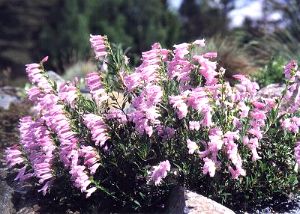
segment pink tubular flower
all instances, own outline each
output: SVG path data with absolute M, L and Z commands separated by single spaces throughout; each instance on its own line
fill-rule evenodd
M 238 105 L 239 110 L 241 110 L 240 115 L 241 118 L 245 118 L 248 117 L 248 112 L 249 114 L 250 107 L 246 106 L 247 105 L 243 102 L 239 102 Z
M 136 88 L 139 86 L 140 86 L 142 80 L 141 79 L 141 74 L 136 72 L 133 73 L 128 75 L 124 77 L 124 84 L 128 91 L 131 92 Z
M 58 94 L 59 98 L 67 104 L 71 106 L 71 108 L 74 108 L 75 106 L 75 102 L 78 96 L 78 90 L 75 86 L 75 85 L 69 82 L 65 83 L 60 86 Z
M 46 182 L 42 188 L 38 190 L 38 192 L 42 192 L 44 196 L 45 195 L 46 195 L 48 188 L 49 190 L 53 182 L 53 180 L 50 180 Z
M 244 136 L 242 140 L 243 144 L 243 145 L 247 146 L 249 144 L 249 140 L 248 136 Z
M 229 132 L 225 133 L 223 141 L 224 141 L 225 149 L 225 151 L 227 155 L 229 160 L 231 160 L 232 164 L 235 166 L 236 170 L 233 170 L 231 167 L 231 171 L 233 178 L 237 178 L 240 175 L 244 175 L 245 173 L 245 172 L 242 168 L 242 160 L 238 152 L 238 146 L 234 141 L 239 139 L 239 135 L 237 130 L 236 132 Z M 230 171 L 230 168 L 229 169 Z
M 234 88 L 236 91 L 236 97 L 240 98 L 237 100 L 243 100 L 253 98 L 257 93 L 258 88 L 259 90 L 259 85 L 255 82 L 251 82 L 246 76 L 242 75 L 234 75 L 232 76 L 240 82 L 240 83 L 235 85 Z
M 264 99 L 266 103 L 266 109 L 269 111 L 276 106 L 276 103 L 275 98 L 266 98 Z
M 137 110 L 129 114 L 129 117 L 131 121 L 135 124 L 135 128 L 137 132 L 141 135 L 144 133 L 145 133 L 150 137 L 153 133 L 153 128 L 150 123 L 149 125 L 149 121 L 145 116 L 145 115 L 143 111 L 141 111 Z
M 170 96 L 169 97 L 169 102 L 177 111 L 176 110 L 179 119 L 181 119 L 187 116 L 188 111 L 188 107 L 186 103 L 185 102 L 187 96 L 183 94 L 184 95 Z
M 35 84 L 40 88 L 47 93 L 53 92 L 53 89 L 50 83 L 48 78 L 45 73 L 42 69 L 41 65 L 36 63 L 31 63 L 33 64 L 26 64 L 26 72 L 31 83 Z
M 168 75 L 170 79 L 173 79 L 179 82 L 180 86 L 179 85 L 179 90 L 184 90 L 192 88 L 190 84 L 191 80 L 191 73 L 195 66 L 186 56 L 189 52 L 189 49 L 192 45 L 187 43 L 183 43 L 178 45 L 174 45 L 175 49 L 173 52 L 174 52 L 174 56 L 172 60 L 168 62 Z
M 189 121 L 189 129 L 192 130 L 196 130 L 196 131 L 200 130 L 200 122 L 198 121 Z
M 222 129 L 216 128 L 211 128 L 209 134 L 209 140 L 210 140 L 208 144 L 208 148 L 210 152 L 211 152 L 213 156 L 216 156 L 219 150 L 221 150 L 224 143 L 223 138 L 223 134 L 221 130 Z
M 136 88 L 139 86 L 142 86 L 152 84 L 158 82 L 159 78 L 159 70 L 161 69 L 162 63 L 166 61 L 169 53 L 169 51 L 165 49 L 162 49 L 160 44 L 159 43 L 155 43 L 154 45 L 153 43 L 151 50 L 142 53 L 142 64 L 138 67 L 135 70 L 135 72 L 124 77 L 124 83 L 128 91 L 131 92 Z
M 284 74 L 286 79 L 294 81 L 292 80 L 294 80 L 293 76 L 294 76 L 296 71 L 298 67 L 297 62 L 295 60 L 291 60 L 286 66 L 285 64 L 284 70 Z
M 228 157 L 232 162 L 235 165 L 240 164 L 239 162 L 241 161 L 240 157 L 238 153 L 238 145 L 233 142 L 234 141 L 228 141 L 230 142 L 226 143 L 226 152 Z
M 259 110 L 255 111 L 252 111 L 250 115 L 252 116 L 250 117 L 256 120 L 265 120 L 266 119 L 266 115 L 264 111 L 260 111 Z
M 29 173 L 28 171 L 26 175 L 26 169 L 29 167 L 26 165 L 25 165 L 20 169 L 19 169 L 18 173 L 15 179 L 13 180 L 17 181 L 18 180 L 22 182 L 23 181 L 27 180 L 32 177 L 33 177 L 33 173 Z
M 253 101 L 252 104 L 255 108 L 262 110 L 266 107 L 266 104 L 258 101 Z
M 240 167 L 236 167 L 236 169 L 232 168 L 234 167 L 229 166 L 228 168 L 231 174 L 233 179 L 238 179 L 239 176 L 244 176 L 246 175 L 246 171 Z
M 252 103 L 254 107 L 251 111 L 250 114 L 250 118 L 251 120 L 249 122 L 251 127 L 249 128 L 248 133 L 259 139 L 262 139 L 263 135 L 263 131 L 262 131 L 265 125 L 265 122 L 267 118 L 266 113 L 267 113 L 267 109 L 265 104 L 260 102 L 254 101 L 256 102 L 252 102 Z M 252 148 L 251 150 L 255 153 L 255 152 Z
M 120 123 L 123 124 L 127 123 L 127 119 L 126 115 L 122 110 L 118 109 L 110 109 L 106 115 L 106 119 L 110 120 L 115 119 Z
M 107 55 L 107 38 L 105 36 L 97 35 L 90 35 L 90 42 L 95 54 L 96 59 L 104 59 Z
M 86 83 L 87 85 L 93 98 L 96 102 L 99 106 L 100 105 L 109 98 L 106 92 L 101 83 L 101 79 L 99 73 L 95 72 L 90 72 L 92 73 L 87 74 L 86 79 L 85 77 Z
M 39 87 L 33 86 L 33 87 L 27 90 L 26 92 L 29 100 L 34 101 L 32 102 L 36 102 L 44 95 L 43 93 Z
M 12 150 L 12 148 L 8 148 L 6 151 L 7 156 L 6 157 L 9 168 L 17 164 L 23 166 L 20 170 L 15 180 L 23 181 L 34 176 L 38 178 L 38 182 L 42 185 L 49 181 L 53 181 L 54 177 L 52 170 L 52 166 L 54 155 L 55 146 L 49 132 L 40 119 L 33 121 L 31 117 L 24 117 L 20 119 L 20 144 L 23 150 L 23 152 L 16 148 Z M 48 183 L 47 186 L 42 187 L 44 196 L 45 195 L 50 183 Z M 22 157 L 23 153 L 27 156 L 26 160 L 30 161 L 30 167 L 26 163 L 24 157 Z M 26 175 L 26 168 L 32 168 L 29 170 Z
M 190 107 L 198 111 L 198 112 L 202 112 L 204 114 L 209 108 L 210 110 L 209 102 L 209 98 L 207 94 L 207 93 L 203 87 L 197 87 L 190 91 L 185 92 L 183 93 L 188 93 L 188 97 L 186 98 L 187 104 Z
M 103 120 L 104 119 L 100 116 L 93 114 L 89 113 L 91 114 L 85 114 L 83 117 L 83 121 L 84 123 L 88 128 L 91 132 L 92 136 L 92 140 L 95 141 L 95 145 L 100 145 L 101 147 L 105 145 L 105 143 L 109 138 L 107 131 L 108 127 L 107 126 Z
M 187 146 L 189 150 L 189 154 L 193 154 L 195 151 L 199 149 L 198 145 L 193 141 L 192 142 L 189 138 L 187 141 Z
M 203 116 L 203 120 L 201 121 L 201 125 L 205 127 L 211 127 L 214 123 L 212 121 L 212 108 L 208 105 L 204 107 L 202 111 Z
M 262 139 L 263 135 L 262 136 L 262 132 L 259 127 L 255 128 L 257 127 L 253 128 L 252 128 L 248 130 L 248 133 L 251 134 L 259 139 Z
M 283 129 L 296 134 L 299 132 L 300 120 L 300 118 L 296 117 L 291 117 L 293 118 L 288 118 L 283 120 L 281 123 L 281 125 Z
M 216 165 L 214 161 L 209 158 L 204 158 L 203 174 L 209 174 L 210 177 L 214 177 L 216 169 Z
M 71 174 L 71 179 L 73 180 L 74 184 L 74 186 L 80 189 L 81 189 L 82 192 L 88 192 L 88 187 L 91 183 L 89 177 L 85 171 L 85 167 L 81 165 L 73 165 L 70 172 Z
M 213 85 L 217 83 L 217 79 L 215 77 L 218 75 L 217 71 L 216 73 L 217 63 L 209 60 L 203 56 L 199 55 L 201 56 L 194 56 L 193 59 L 197 61 L 201 67 L 200 68 L 199 72 L 203 77 L 204 75 L 205 80 L 206 80 L 205 84 L 208 85 Z
M 261 159 L 261 156 L 260 158 L 257 152 L 257 149 L 259 146 L 258 142 L 258 138 L 252 138 L 248 141 L 247 146 L 251 151 L 252 153 L 252 161 L 257 161 L 255 160 Z
M 96 171 L 100 165 L 99 160 L 100 162 L 100 158 L 98 153 L 93 147 L 89 146 L 82 146 L 81 145 L 80 156 L 84 157 L 84 165 L 87 166 L 90 171 L 91 174 L 95 174 Z
M 78 156 L 74 155 L 74 151 L 77 151 L 77 145 L 79 140 L 76 134 L 72 129 L 68 118 L 62 104 L 59 104 L 59 99 L 57 95 L 51 94 L 46 94 L 40 101 L 42 108 L 42 119 L 45 120 L 46 124 L 57 136 L 60 142 L 60 158 L 66 167 L 71 166 L 71 163 L 78 161 Z
M 90 197 L 92 193 L 93 193 L 98 189 L 96 187 L 92 187 L 88 189 L 87 188 L 86 193 L 87 193 L 86 198 L 89 198 Z
M 28 116 L 20 119 L 19 127 L 20 135 L 20 144 L 26 156 L 30 156 L 33 153 L 35 153 L 35 147 L 39 145 L 35 145 L 35 141 L 33 132 L 31 132 L 34 124 L 34 122 L 30 116 Z M 20 169 L 18 174 L 15 180 L 18 180 L 23 181 L 28 179 L 34 176 L 33 173 L 29 173 L 29 171 L 26 175 L 26 169 L 29 168 L 28 165 L 23 163 L 23 167 Z M 18 156 L 17 159 L 18 160 L 19 160 Z
M 54 159 L 54 153 L 56 149 L 56 147 L 49 131 L 46 126 L 43 125 L 43 121 L 41 120 L 37 120 L 33 125 L 33 130 L 30 131 L 34 132 L 34 137 L 35 143 L 38 146 L 34 151 L 29 157 L 33 168 L 34 170 L 34 175 L 39 179 L 39 183 L 44 185 L 42 188 L 43 194 L 45 195 L 47 190 L 54 179 L 54 176 L 52 168 L 53 163 Z
M 166 59 L 167 57 L 162 55 L 162 51 L 161 47 L 159 43 L 155 43 L 154 45 L 153 43 L 151 50 L 142 53 L 142 63 L 137 69 L 137 73 L 138 71 L 141 75 L 141 80 L 148 84 L 148 83 L 157 82 L 158 78 L 158 71 L 160 68 L 161 62 L 162 62 L 161 58 Z
M 147 85 L 143 90 L 139 96 L 135 97 L 133 101 L 132 102 L 133 111 L 128 115 L 130 120 L 135 124 L 135 129 L 139 132 L 137 133 L 142 134 L 145 132 L 150 137 L 153 133 L 153 126 L 158 125 L 161 123 L 158 119 L 160 115 L 157 106 L 161 100 L 163 93 L 162 95 L 162 90 L 160 86 L 154 85 Z
M 171 79 L 175 78 L 182 84 L 180 85 L 188 84 L 190 80 L 190 74 L 193 67 L 193 65 L 186 59 L 182 59 L 177 57 L 179 56 L 175 56 L 172 61 L 171 60 L 168 64 L 168 75 Z
M 152 171 L 150 172 L 149 173 L 150 177 L 150 181 L 153 181 L 156 186 L 160 184 L 162 181 L 167 175 L 167 174 L 170 170 L 171 166 L 168 160 L 161 162 L 156 166 L 154 166 Z
M 188 47 L 189 49 L 190 44 L 186 43 L 180 43 L 182 44 L 174 45 L 175 51 L 174 49 L 175 56 L 179 56 L 177 57 L 183 59 L 189 52 Z
M 15 145 L 11 147 L 7 147 L 5 150 L 5 157 L 6 163 L 8 166 L 8 168 L 12 168 L 16 166 L 16 165 L 20 165 L 24 163 L 25 159 L 21 150 L 19 146 L 17 145 Z

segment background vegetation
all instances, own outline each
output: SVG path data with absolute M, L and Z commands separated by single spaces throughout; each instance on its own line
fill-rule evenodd
M 137 56 L 143 51 L 149 49 L 152 43 L 157 41 L 167 48 L 176 43 L 191 41 L 198 38 L 205 38 L 212 41 L 222 57 L 223 64 L 233 64 L 225 61 L 234 61 L 235 66 L 228 69 L 232 73 L 240 72 L 251 73 L 255 71 L 264 71 L 264 67 L 276 58 L 285 61 L 291 58 L 299 58 L 299 46 L 300 18 L 298 13 L 300 5 L 299 1 L 295 0 L 282 1 L 278 0 L 262 0 L 263 16 L 255 20 L 246 18 L 240 27 L 231 27 L 230 13 L 237 8 L 240 1 L 230 0 L 213 1 L 205 0 L 183 0 L 178 8 L 174 8 L 173 4 L 180 1 L 174 0 L 151 0 L 146 2 L 137 0 L 58 0 L 40 1 L 0 0 L 0 24 L 2 32 L 0 36 L 0 73 L 10 72 L 10 77 L 14 79 L 24 75 L 24 64 L 34 61 L 38 61 L 43 55 L 50 55 L 52 64 L 50 68 L 61 74 L 76 62 L 89 60 L 89 51 L 88 34 L 106 34 L 112 42 L 120 43 L 125 47 L 131 47 L 126 50 L 128 56 L 132 58 L 132 63 L 137 64 Z M 275 13 L 280 14 L 281 18 L 276 20 L 268 18 Z M 234 57 L 237 48 L 241 51 Z M 243 1 L 247 5 L 252 1 Z M 224 41 L 225 37 L 230 37 Z

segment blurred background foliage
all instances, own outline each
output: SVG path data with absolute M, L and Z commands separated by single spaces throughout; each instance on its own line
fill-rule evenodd
M 300 0 L 257 0 L 253 1 L 245 0 L 150 0 L 146 1 L 136 0 L 55 0 L 42 1 L 36 0 L 0 0 L 0 75 L 11 79 L 12 84 L 24 84 L 16 78 L 25 76 L 24 64 L 40 60 L 45 54 L 50 56 L 48 68 L 61 74 L 67 71 L 69 76 L 75 70 L 76 76 L 81 69 L 85 72 L 93 66 L 89 44 L 89 34 L 106 34 L 111 42 L 122 44 L 133 65 L 138 63 L 137 59 L 141 52 L 149 49 L 152 43 L 159 41 L 164 47 L 171 48 L 173 44 L 190 41 L 200 38 L 206 38 L 209 50 L 218 50 L 220 64 L 226 68 L 228 77 L 234 73 L 242 73 L 253 74 L 257 77 L 267 79 L 259 82 L 263 85 L 282 81 L 281 68 L 290 59 L 300 60 Z M 231 14 L 254 2 L 259 2 L 262 8 L 260 18 L 246 17 L 240 25 L 232 25 L 239 16 L 231 18 Z

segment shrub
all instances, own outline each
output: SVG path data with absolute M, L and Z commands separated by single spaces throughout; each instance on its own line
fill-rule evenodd
M 262 68 L 254 75 L 253 75 L 258 84 L 262 87 L 266 86 L 270 84 L 279 83 L 283 84 L 285 81 L 285 79 L 283 75 L 282 74 L 282 68 L 283 70 L 285 63 L 286 65 L 286 60 L 279 56 L 275 56 L 277 57 L 274 57 Z
M 224 81 L 224 68 L 217 69 L 217 62 L 213 60 L 218 56 L 216 52 L 198 53 L 205 45 L 204 40 L 176 45 L 173 51 L 164 49 L 157 43 L 153 44 L 152 50 L 142 53 L 142 64 L 134 69 L 129 66 L 127 57 L 117 48 L 109 44 L 106 37 L 92 35 L 90 40 L 101 69 L 86 75 L 86 82 L 90 97 L 80 93 L 75 81 L 66 83 L 57 88 L 56 83 L 49 80 L 44 71 L 44 64 L 48 58 L 44 58 L 40 63 L 25 65 L 29 79 L 34 86 L 28 92 L 28 98 L 36 104 L 36 113 L 34 117 L 25 117 L 20 120 L 21 143 L 6 149 L 6 159 L 9 168 L 16 168 L 18 172 L 16 179 L 22 181 L 31 179 L 41 186 L 40 190 L 44 195 L 56 189 L 77 189 L 96 203 L 101 204 L 103 210 L 145 211 L 163 206 L 171 188 L 176 185 L 183 185 L 238 209 L 247 202 L 251 206 L 255 203 L 268 200 L 278 193 L 288 194 L 298 189 L 298 174 L 294 169 L 300 161 L 298 136 L 300 121 L 298 116 L 299 96 L 298 90 L 300 73 L 294 60 L 285 66 L 286 87 L 281 96 L 270 99 L 257 96 L 258 84 L 241 75 L 234 76 L 238 83 L 234 86 Z

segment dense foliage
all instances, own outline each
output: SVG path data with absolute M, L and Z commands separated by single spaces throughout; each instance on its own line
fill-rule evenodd
M 174 45 L 174 51 L 163 49 L 159 43 L 152 44 L 152 50 L 142 53 L 141 65 L 132 69 L 128 64 L 129 60 L 118 46 L 111 46 L 105 36 L 92 36 L 90 41 L 99 65 L 99 71 L 88 73 L 85 79 L 89 94 L 83 94 L 77 86 L 78 80 L 59 85 L 48 78 L 43 67 L 47 57 L 40 62 L 26 65 L 26 70 L 33 87 L 28 90 L 28 98 L 36 105 L 34 117 L 23 117 L 20 121 L 21 143 L 6 149 L 6 160 L 9 168 L 14 168 L 19 172 L 15 180 L 24 181 L 30 180 L 41 186 L 39 192 L 45 194 L 64 189 L 71 195 L 78 189 L 85 195 L 109 210 L 145 211 L 163 206 L 170 190 L 177 185 L 183 185 L 238 209 L 244 209 L 256 203 L 268 200 L 278 194 L 283 195 L 298 191 L 298 165 L 300 161 L 300 145 L 298 138 L 300 120 L 298 116 L 300 72 L 295 61 L 289 62 L 284 69 L 286 87 L 281 97 L 267 98 L 258 96 L 259 85 L 242 75 L 234 75 L 237 83 L 233 86 L 224 80 L 225 69 L 219 66 L 215 60 L 217 52 L 204 52 L 205 40 Z
M 266 65 L 257 72 L 256 73 L 254 76 L 254 77 L 258 83 L 261 87 L 265 87 L 265 86 L 276 83 L 283 84 L 285 80 L 284 76 L 282 74 L 282 68 L 283 70 L 285 63 L 286 65 L 286 60 L 283 58 L 279 56 L 275 56 L 277 57 L 274 57 L 269 61 L 267 65 Z

